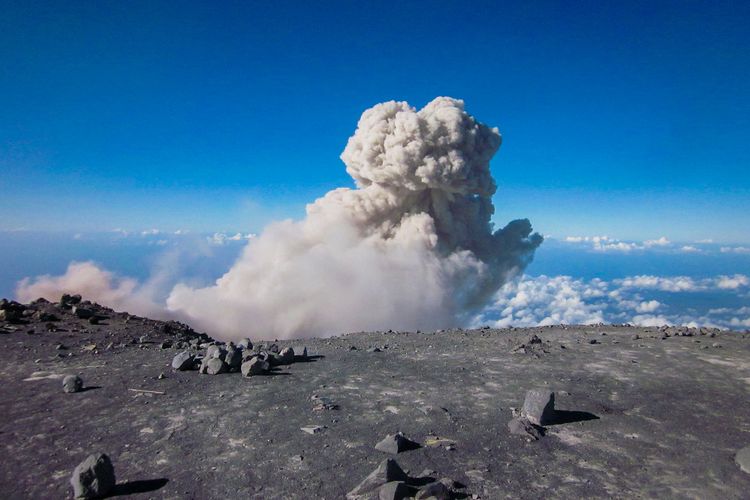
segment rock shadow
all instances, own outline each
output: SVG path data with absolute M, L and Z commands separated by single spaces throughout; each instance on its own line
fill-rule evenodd
M 600 417 L 592 413 L 583 411 L 554 410 L 556 411 L 549 422 L 545 422 L 545 426 L 551 426 L 599 419 Z
M 92 390 L 100 389 L 103 387 L 99 386 L 86 386 L 77 392 L 86 392 Z
M 313 355 L 305 357 L 299 355 L 295 355 L 294 363 L 302 363 L 315 362 L 319 359 L 321 359 L 325 357 L 324 355 Z
M 170 481 L 166 478 L 161 478 L 157 479 L 143 480 L 130 481 L 116 485 L 110 494 L 105 497 L 106 498 L 151 492 L 158 490 L 164 486 Z

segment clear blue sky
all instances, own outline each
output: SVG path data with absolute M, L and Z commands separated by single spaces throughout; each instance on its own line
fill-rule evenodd
M 557 236 L 599 234 L 638 240 L 666 235 L 674 240 L 750 241 L 750 90 L 750 2 L 653 1 L 531 2 L 116 2 L 3 2 L 0 35 L 0 229 L 71 230 L 142 229 L 255 230 L 277 217 L 302 217 L 304 204 L 334 187 L 351 184 L 338 157 L 364 108 L 388 99 L 406 100 L 420 107 L 439 94 L 463 98 L 470 113 L 501 130 L 505 141 L 492 166 L 499 184 L 497 222 L 528 216 L 539 231 Z

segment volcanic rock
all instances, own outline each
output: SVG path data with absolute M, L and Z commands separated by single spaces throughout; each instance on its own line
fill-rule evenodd
M 735 457 L 735 461 L 744 472 L 750 474 L 750 445 L 745 447 L 738 451 Z
M 413 497 L 413 493 L 414 489 L 402 481 L 391 481 L 381 486 L 378 490 L 378 500 L 401 500 Z
M 269 365 L 267 361 L 262 360 L 260 357 L 257 356 L 252 358 L 248 361 L 243 362 L 241 366 L 241 371 L 244 376 L 249 377 L 255 375 L 259 375 L 265 373 L 269 369 Z
M 70 482 L 74 490 L 74 497 L 78 499 L 91 499 L 105 497 L 114 487 L 116 482 L 114 470 L 113 466 L 109 457 L 104 453 L 90 455 L 74 469 Z
M 406 438 L 401 432 L 386 437 L 375 445 L 375 449 L 386 453 L 397 454 L 403 451 L 411 450 L 419 447 L 419 444 Z
M 543 428 L 533 424 L 524 418 L 515 417 L 510 421 L 508 423 L 508 427 L 511 434 L 518 435 L 531 439 L 537 440 L 543 437 Z
M 290 364 L 294 362 L 295 356 L 295 351 L 290 347 L 282 349 L 279 355 L 280 364 Z
M 441 481 L 437 481 L 429 484 L 420 489 L 414 498 L 418 500 L 423 499 L 450 500 L 452 496 L 450 489 Z
M 187 351 L 183 351 L 175 356 L 172 361 L 172 368 L 179 371 L 184 371 L 193 369 L 195 362 L 195 356 L 191 353 Z
M 347 500 L 361 500 L 374 497 L 373 493 L 383 485 L 393 481 L 405 481 L 409 478 L 394 459 L 386 459 L 372 472 L 352 490 L 346 496 Z
M 212 345 L 207 348 L 205 356 L 207 360 L 216 358 L 224 361 L 226 357 L 227 351 L 223 347 L 216 345 Z
M 541 426 L 548 425 L 553 421 L 555 413 L 554 402 L 554 392 L 544 389 L 532 389 L 527 392 L 521 412 L 521 416 L 533 424 Z
M 78 306 L 76 305 L 77 306 L 73 306 L 72 311 L 75 316 L 81 319 L 88 319 L 92 317 L 93 315 L 93 311 L 87 308 Z
M 215 375 L 227 372 L 228 368 L 227 364 L 219 358 L 212 358 L 204 361 L 206 369 L 202 372 L 211 375 Z
M 83 381 L 79 376 L 75 375 L 69 375 L 63 378 L 63 391 L 67 393 L 73 393 L 80 392 L 83 387 Z

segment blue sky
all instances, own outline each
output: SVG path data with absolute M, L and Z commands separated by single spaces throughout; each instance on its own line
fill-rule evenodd
M 491 165 L 500 188 L 495 198 L 498 223 L 525 216 L 545 235 L 604 234 L 625 239 L 669 238 L 682 241 L 705 239 L 739 244 L 750 242 L 750 178 L 746 140 L 750 127 L 750 60 L 746 22 L 750 5 L 743 2 L 659 2 L 401 2 L 391 5 L 380 2 L 266 2 L 14 2 L 5 5 L 0 23 L 0 107 L 1 229 L 63 230 L 170 229 L 257 231 L 271 219 L 303 216 L 304 204 L 334 187 L 352 185 L 338 157 L 364 108 L 388 99 L 406 100 L 419 108 L 438 94 L 460 97 L 477 118 L 501 129 L 505 142 Z
M 102 298 L 124 308 L 133 297 L 120 292 L 136 282 L 135 299 L 147 292 L 161 305 L 177 283 L 206 287 L 231 268 L 252 234 L 276 219 L 303 219 L 305 205 L 333 188 L 354 185 L 339 157 L 364 110 L 386 100 L 405 100 L 419 109 L 440 94 L 465 99 L 467 112 L 503 133 L 503 144 L 490 166 L 499 188 L 494 200 L 497 226 L 525 217 L 547 238 L 523 276 L 504 287 L 475 319 L 476 324 L 516 325 L 607 322 L 707 325 L 738 329 L 750 328 L 750 92 L 746 89 L 750 76 L 750 2 L 664 1 L 615 2 L 211 2 L 5 2 L 0 27 L 0 262 L 0 297 L 13 295 L 23 277 L 34 291 L 59 286 L 81 273 L 99 272 Z M 70 262 L 90 262 L 72 270 Z

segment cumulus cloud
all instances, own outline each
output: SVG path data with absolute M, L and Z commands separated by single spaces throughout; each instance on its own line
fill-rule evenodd
M 750 247 L 738 246 L 725 246 L 720 248 L 720 252 L 723 253 L 749 254 L 750 254 Z
M 257 236 L 252 233 L 243 234 L 239 232 L 232 235 L 225 233 L 221 232 L 217 232 L 212 235 L 207 237 L 206 239 L 210 244 L 215 245 L 224 245 L 228 243 L 233 242 L 249 240 Z
M 210 333 L 226 339 L 242 337 L 271 338 L 334 334 L 349 331 L 386 328 L 438 328 L 462 324 L 488 302 L 496 291 L 526 267 L 543 238 L 532 231 L 529 220 L 515 220 L 496 231 L 491 222 L 496 186 L 488 165 L 501 143 L 499 131 L 475 120 L 465 109 L 462 101 L 441 96 L 418 110 L 403 102 L 386 102 L 364 112 L 341 157 L 357 189 L 337 188 L 307 206 L 307 216 L 302 221 L 282 221 L 270 225 L 258 237 L 250 239 L 236 263 L 211 286 L 177 283 L 166 298 L 167 311 Z M 110 305 L 121 305 L 130 293 L 137 293 L 138 285 L 130 280 L 117 281 L 103 271 L 85 273 L 101 287 L 85 287 L 87 280 L 77 280 L 80 267 L 70 269 L 63 282 L 50 277 L 20 286 L 19 296 L 40 290 L 45 283 L 57 284 L 56 294 L 62 285 L 79 284 L 78 292 Z M 219 244 L 246 236 L 217 234 L 210 241 Z
M 585 280 L 562 276 L 551 277 L 543 276 L 524 276 L 506 285 L 497 293 L 493 302 L 473 319 L 473 325 L 516 326 L 530 326 L 556 324 L 628 323 L 640 326 L 678 325 L 729 328 L 740 328 L 750 323 L 750 307 L 732 308 L 715 308 L 702 313 L 678 307 L 673 308 L 661 301 L 647 296 L 651 293 L 665 293 L 674 294 L 707 291 L 718 293 L 736 292 L 740 288 L 749 287 L 748 278 L 743 275 L 713 277 L 698 280 L 682 276 L 635 276 L 609 281 L 599 279 Z
M 663 247 L 671 245 L 671 242 L 665 237 L 663 236 L 659 238 L 654 240 L 647 240 L 643 242 L 645 247 L 652 247 L 656 246 Z
M 692 245 L 685 245 L 680 248 L 681 252 L 690 253 L 701 253 L 704 251 Z
M 668 277 L 645 275 L 640 275 L 617 280 L 614 282 L 623 288 L 654 289 L 671 292 L 695 291 L 700 289 L 701 285 L 691 278 L 686 276 Z
M 656 311 L 662 304 L 656 300 L 650 300 L 648 301 L 643 301 L 638 304 L 635 308 L 636 311 L 640 313 L 650 313 Z

